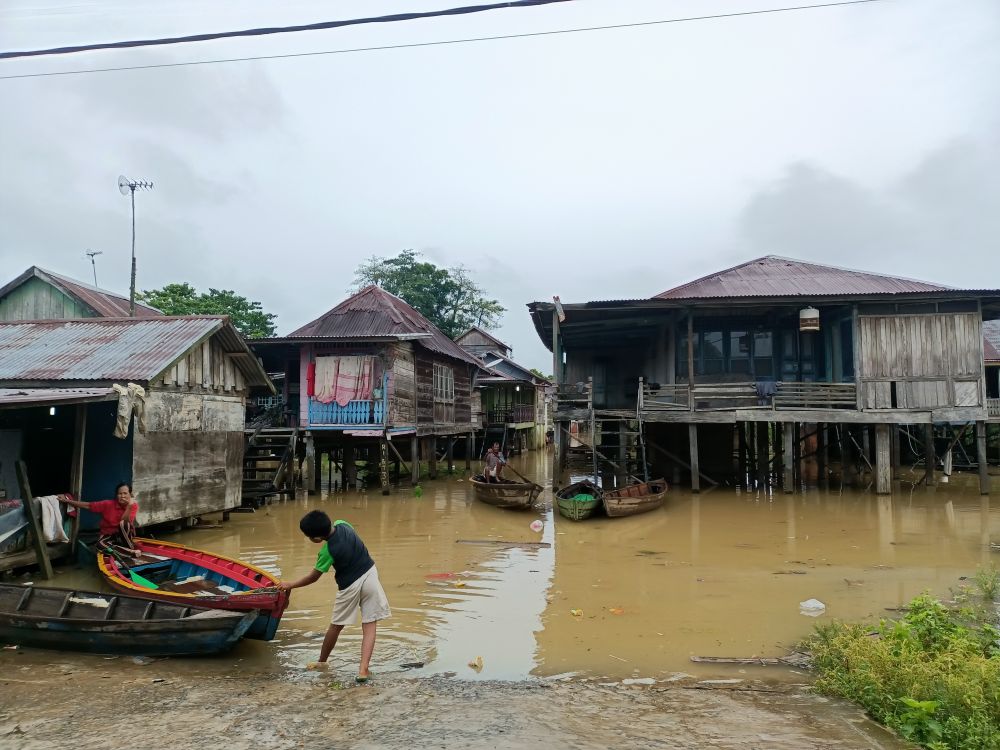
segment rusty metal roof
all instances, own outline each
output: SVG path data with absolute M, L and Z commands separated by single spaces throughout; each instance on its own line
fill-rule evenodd
M 270 385 L 266 375 L 228 319 L 223 316 L 196 316 L 174 317 L 160 316 L 153 318 L 92 318 L 69 320 L 24 321 L 0 323 L 0 382 L 63 381 L 129 381 L 146 382 L 154 379 L 208 336 L 217 335 L 219 343 L 226 351 L 234 354 L 234 361 L 252 385 Z
M 127 296 L 123 296 L 47 270 L 32 266 L 20 275 L 0 288 L 0 298 L 32 278 L 38 278 L 50 284 L 90 309 L 99 317 L 124 317 L 129 315 L 129 300 Z M 163 317 L 163 312 L 136 300 L 136 318 Z
M 1000 364 L 1000 320 L 983 321 L 984 357 L 984 361 L 988 363 Z
M 116 392 L 107 386 L 96 388 L 0 388 L 0 408 L 9 407 L 22 407 L 40 404 L 46 405 L 87 403 L 97 401 L 113 400 L 117 398 Z
M 439 354 L 479 366 L 481 362 L 460 347 L 408 303 L 377 286 L 372 285 L 366 287 L 342 302 L 322 316 L 287 335 L 284 339 L 302 339 L 341 340 L 381 338 L 405 340 L 414 340 L 423 347 Z
M 658 294 L 654 299 L 669 300 L 738 297 L 773 297 L 868 294 L 887 294 L 949 291 L 950 287 L 898 277 L 840 268 L 776 256 L 764 256 L 703 277 Z

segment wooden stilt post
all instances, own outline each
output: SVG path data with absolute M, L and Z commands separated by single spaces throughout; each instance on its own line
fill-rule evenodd
M 983 495 L 988 495 L 990 491 L 990 478 L 988 472 L 987 452 L 986 429 L 986 423 L 980 420 L 976 422 L 976 435 L 977 457 L 980 492 Z
M 451 475 L 454 469 L 454 459 L 453 452 L 455 441 L 458 439 L 454 437 L 449 437 L 448 440 L 446 453 L 447 467 L 448 474 Z
M 466 472 L 471 472 L 473 454 L 474 452 L 474 435 L 471 431 L 466 438 L 465 465 Z
M 420 476 L 420 463 L 419 440 L 415 433 L 411 436 L 410 443 L 411 483 L 416 486 L 419 482 Z
M 901 463 L 901 437 L 900 428 L 897 424 L 890 427 L 891 433 L 891 437 L 892 467 L 891 471 L 893 480 L 900 479 Z
M 692 492 L 696 493 L 700 492 L 700 480 L 699 457 L 698 443 L 697 424 L 693 423 L 689 423 L 688 428 L 690 448 L 691 478 L 691 488 Z
M 816 430 L 817 479 L 822 486 L 827 480 L 827 476 L 829 456 L 827 434 L 827 427 L 826 423 L 817 423 Z
M 317 462 L 314 439 L 311 432 L 306 432 L 305 439 L 305 468 L 304 489 L 307 494 L 317 492 L 318 479 Z
M 46 544 L 43 537 L 40 520 L 35 510 L 25 463 L 19 460 L 15 464 L 16 473 L 21 492 L 24 512 L 29 522 L 29 531 L 39 567 L 45 579 L 52 579 L 54 576 L 51 561 L 48 555 Z
M 438 473 L 438 466 L 436 449 L 437 441 L 436 436 L 429 436 L 426 440 L 426 450 L 428 454 L 428 471 L 430 479 L 437 479 Z
M 762 489 L 766 488 L 768 481 L 770 454 L 769 456 L 769 424 L 765 422 L 756 422 L 754 425 L 756 433 L 756 470 L 758 487 Z
M 783 489 L 786 494 L 794 493 L 795 483 L 795 423 L 788 422 L 783 424 L 784 457 L 783 458 Z
M 891 494 L 892 480 L 891 451 L 891 440 L 890 425 L 884 424 L 875 425 L 875 457 L 876 493 L 880 495 Z
M 386 496 L 390 494 L 389 472 L 388 464 L 389 462 L 389 450 L 388 441 L 383 438 L 379 444 L 379 458 L 380 456 L 379 466 L 380 480 L 382 495 Z
M 357 484 L 357 475 L 356 450 L 354 445 L 351 444 L 344 447 L 344 456 L 343 479 L 344 490 L 355 489 Z
M 85 451 L 87 413 L 88 404 L 81 404 L 76 406 L 76 414 L 71 472 L 71 490 L 75 500 L 82 501 L 82 486 Z M 71 542 L 71 555 L 75 555 L 79 533 L 81 512 L 77 512 L 73 517 L 71 524 L 70 538 Z
M 924 424 L 924 443 L 925 465 L 925 484 L 933 487 L 936 483 L 935 477 L 936 457 L 934 443 L 934 428 L 932 423 Z
M 862 427 L 862 454 L 867 461 L 868 466 L 874 466 L 871 435 L 873 427 L 870 425 Z M 866 460 L 859 461 L 859 469 L 863 474 Z
M 745 485 L 747 481 L 747 456 L 746 423 L 741 421 L 736 424 L 737 432 L 737 485 Z

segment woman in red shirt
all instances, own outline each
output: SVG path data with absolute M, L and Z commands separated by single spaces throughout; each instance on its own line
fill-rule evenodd
M 100 523 L 98 545 L 102 546 L 113 542 L 122 543 L 130 549 L 134 549 L 133 540 L 135 533 L 134 523 L 138 507 L 132 493 L 132 488 L 129 483 L 123 482 L 116 486 L 115 499 L 90 502 L 72 500 L 60 495 L 58 499 L 69 505 L 99 514 L 101 518 Z

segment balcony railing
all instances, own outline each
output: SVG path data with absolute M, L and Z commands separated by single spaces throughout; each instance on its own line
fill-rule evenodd
M 528 404 L 515 406 L 491 409 L 486 412 L 487 424 L 504 424 L 533 422 L 535 419 L 535 406 Z
M 308 410 L 309 424 L 315 426 L 344 426 L 367 425 L 381 425 L 386 424 L 388 375 L 383 375 L 382 387 L 375 390 L 372 395 L 376 398 L 352 400 L 342 406 L 335 402 L 323 403 L 310 397 L 308 401 Z
M 986 399 L 987 405 L 988 418 L 1000 418 L 1000 398 L 990 398 Z

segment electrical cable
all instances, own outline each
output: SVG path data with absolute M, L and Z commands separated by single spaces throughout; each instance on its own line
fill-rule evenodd
M 289 59 L 353 53 L 419 48 L 514 39 L 644 27 L 677 23 L 712 20 L 866 4 L 887 1 L 883 0 L 844 0 L 837 2 L 756 10 L 628 23 L 523 33 L 375 46 L 309 52 L 289 53 L 203 60 L 96 68 L 0 75 L 0 80 L 7 80 L 143 70 L 268 60 Z

